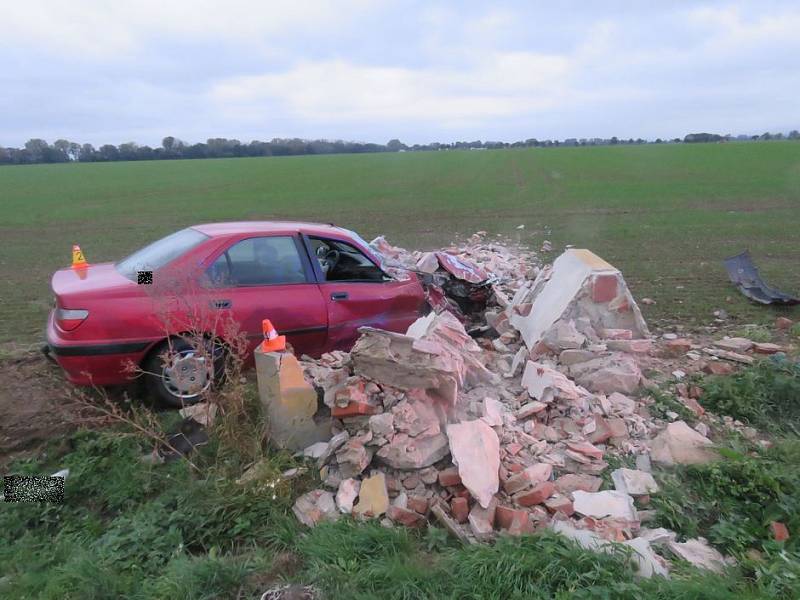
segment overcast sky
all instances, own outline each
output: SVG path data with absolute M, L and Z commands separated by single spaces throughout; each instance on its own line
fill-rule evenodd
M 748 2 L 536 2 L 336 0 L 332 2 L 295 0 L 285 2 L 230 0 L 0 0 L 0 145 L 19 146 L 32 136 L 100 144 L 133 141 L 157 146 L 166 134 L 194 143 L 212 137 L 267 140 L 276 137 L 333 138 L 384 143 L 395 136 L 406 142 L 584 137 L 674 137 L 697 131 L 739 134 L 800 129 L 800 1 Z

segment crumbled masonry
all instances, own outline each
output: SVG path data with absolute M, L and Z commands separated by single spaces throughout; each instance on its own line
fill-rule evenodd
M 500 245 L 478 232 L 465 246 L 434 252 L 408 252 L 379 238 L 371 243 L 388 268 L 404 277 L 421 276 L 432 310 L 402 334 L 365 327 L 350 353 L 334 352 L 315 360 L 303 356 L 300 363 L 317 396 L 317 405 L 330 409 L 328 442 L 311 441 L 299 452 L 319 467 L 322 488 L 303 495 L 293 509 L 301 521 L 310 525 L 345 514 L 413 527 L 435 520 L 466 544 L 493 540 L 499 535 L 520 535 L 550 527 L 599 552 L 612 540 L 631 546 L 640 576 L 669 575 L 668 551 L 705 568 L 718 569 L 726 560 L 698 539 L 678 544 L 672 532 L 642 528 L 650 495 L 659 493 L 650 465 L 708 462 L 719 458 L 708 435 L 710 422 L 741 429 L 741 425 L 709 415 L 702 408 L 702 390 L 682 382 L 675 386 L 677 399 L 700 416 L 695 430 L 672 414 L 671 422 L 651 417 L 644 373 L 701 372 L 729 372 L 751 359 L 756 347 L 750 340 L 724 339 L 710 348 L 673 335 L 652 337 L 620 271 L 587 250 L 567 250 L 550 266 L 542 267 L 535 252 Z M 616 469 L 611 490 L 601 479 L 613 455 L 636 467 Z

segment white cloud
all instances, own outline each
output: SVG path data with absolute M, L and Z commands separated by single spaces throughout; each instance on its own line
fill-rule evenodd
M 150 44 L 158 45 L 177 39 L 209 44 L 222 41 L 250 44 L 269 43 L 272 37 L 286 38 L 327 28 L 344 27 L 353 19 L 377 9 L 383 4 L 378 0 L 190 0 L 136 0 L 126 1 L 90 0 L 31 0 L 23 2 L 6 2 L 0 17 L 0 35 L 5 43 L 13 42 L 57 54 L 99 61 L 109 61 L 122 54 L 143 50 Z
M 13 3 L 7 0 L 0 16 L 0 38 L 5 41 L 0 60 L 0 144 L 19 144 L 34 136 L 153 143 L 169 133 L 191 141 L 216 136 L 235 136 L 245 139 L 290 135 L 382 141 L 401 134 L 407 142 L 459 139 L 516 139 L 528 137 L 673 137 L 697 129 L 736 133 L 798 127 L 796 99 L 800 94 L 800 73 L 796 65 L 800 49 L 800 6 L 790 1 L 635 4 L 480 3 L 414 0 L 304 0 L 263 2 L 239 0 L 141 0 L 132 2 L 31 0 Z
M 570 70 L 569 61 L 563 57 L 518 52 L 489 55 L 479 62 L 460 70 L 434 67 L 417 69 L 397 67 L 378 67 L 358 65 L 342 60 L 314 62 L 302 62 L 283 72 L 263 75 L 231 78 L 216 84 L 210 94 L 220 107 L 233 116 L 243 109 L 249 114 L 257 114 L 257 105 L 278 103 L 291 113 L 303 119 L 326 120 L 396 119 L 448 122 L 469 119 L 483 119 L 539 110 L 552 106 L 561 99 Z

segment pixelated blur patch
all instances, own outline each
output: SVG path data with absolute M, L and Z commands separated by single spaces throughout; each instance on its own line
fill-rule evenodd
M 153 280 L 152 271 L 137 271 L 137 284 L 142 285 L 151 285 Z
M 64 493 L 64 477 L 40 476 L 29 476 L 11 475 L 4 477 L 4 498 L 6 502 L 38 502 L 63 503 Z

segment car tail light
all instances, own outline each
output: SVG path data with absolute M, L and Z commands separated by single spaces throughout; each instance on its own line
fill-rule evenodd
M 55 318 L 57 326 L 64 331 L 70 331 L 76 328 L 88 317 L 89 311 L 80 309 L 68 309 L 58 308 L 56 311 Z

